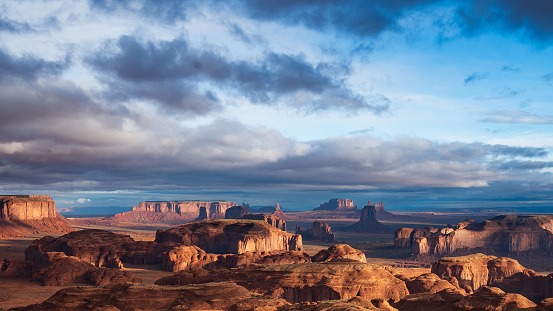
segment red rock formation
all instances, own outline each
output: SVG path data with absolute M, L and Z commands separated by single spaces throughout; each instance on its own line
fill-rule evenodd
M 249 214 L 246 214 L 241 217 L 241 219 L 257 220 L 261 220 L 266 222 L 270 225 L 283 231 L 286 231 L 287 227 L 286 225 L 286 221 L 281 219 L 273 214 L 257 213 L 253 213 Z
M 363 232 L 374 233 L 389 233 L 393 232 L 392 229 L 382 224 L 376 220 L 376 213 L 375 206 L 369 201 L 367 205 L 362 209 L 361 214 L 360 221 L 356 223 L 347 229 L 347 231 Z M 376 204 L 381 204 L 380 202 Z
M 119 284 L 124 284 L 129 282 L 136 283 L 140 283 L 141 279 L 137 278 L 132 272 L 115 268 L 100 268 L 90 273 L 89 279 L 90 283 L 96 286 L 103 286 Z
M 32 311 L 37 310 L 43 311 L 74 310 L 119 310 L 123 311 L 140 310 L 263 310 L 274 310 L 278 307 L 289 304 L 280 299 L 252 299 L 252 293 L 242 287 L 232 283 L 222 282 L 196 285 L 164 287 L 160 286 L 149 286 L 137 284 L 126 284 L 101 287 L 70 287 L 62 289 L 41 304 L 16 308 L 20 310 Z
M 501 289 L 493 287 L 484 286 L 473 294 L 466 297 L 454 305 L 462 310 L 528 310 L 537 306 L 536 304 L 520 294 L 506 293 L 501 290 Z
M 426 273 L 415 277 L 405 278 L 400 275 L 396 276 L 405 282 L 410 294 L 427 293 L 436 293 L 446 289 L 459 290 L 458 284 L 451 284 L 457 282 L 449 282 L 441 278 L 437 275 L 433 273 Z M 464 290 L 461 291 L 464 293 Z
M 210 273 L 203 273 L 197 274 L 184 272 L 160 279 L 155 284 L 164 285 L 201 284 L 221 280 L 229 280 L 256 293 L 275 298 L 282 298 L 291 303 L 324 300 L 349 299 L 357 296 L 366 300 L 379 299 L 397 301 L 409 293 L 404 282 L 396 278 L 385 268 L 361 263 L 341 262 L 327 263 L 320 263 L 264 266 L 252 265 L 240 269 L 226 270 L 217 270 Z
M 312 228 L 305 231 L 302 230 L 300 226 L 296 226 L 296 234 L 302 235 L 302 240 L 313 240 L 333 242 L 335 238 L 335 234 L 331 232 L 331 227 L 327 223 L 320 221 L 316 221 L 312 223 Z
M 264 221 L 239 219 L 241 220 L 216 220 L 195 222 L 183 225 L 166 230 L 157 230 L 155 242 L 159 243 L 166 242 L 173 242 L 182 244 L 195 245 L 207 252 L 220 254 L 231 253 L 257 252 L 279 250 L 302 250 L 302 241 L 301 236 L 285 232 L 270 225 Z
M 46 237 L 36 240 L 25 250 L 25 259 L 41 266 L 49 265 L 54 259 L 50 258 L 57 253 L 62 253 L 68 256 L 74 256 L 97 267 L 111 267 L 122 268 L 122 262 L 126 262 L 134 264 L 152 264 L 161 263 L 161 257 L 162 253 L 172 248 L 176 244 L 172 243 L 160 243 L 140 241 L 136 241 L 127 235 L 118 234 L 107 231 L 94 229 L 89 229 L 69 233 L 58 238 Z
M 162 257 L 162 269 L 168 271 L 176 272 L 181 271 L 201 269 L 208 264 L 216 261 L 219 259 L 217 254 L 207 253 L 198 247 L 193 245 L 179 245 L 164 253 Z
M 227 209 L 225 213 L 225 219 L 237 219 L 241 218 L 245 215 L 249 213 L 249 210 L 247 206 L 241 205 L 243 206 L 234 206 Z
M 89 263 L 72 256 L 68 257 L 59 258 L 49 265 L 34 272 L 33 271 L 32 280 L 39 281 L 45 286 L 63 286 L 69 283 L 84 282 L 88 282 L 91 273 L 97 269 L 96 267 Z
M 205 219 L 224 218 L 226 210 L 231 207 L 236 206 L 236 203 L 232 202 L 218 201 L 159 201 L 157 202 L 140 202 L 138 206 L 133 207 L 133 211 L 153 212 L 170 213 L 175 213 L 188 218 L 191 220 L 206 217 Z
M 321 203 L 319 207 L 313 209 L 316 211 L 343 211 L 358 210 L 353 201 L 348 199 L 332 199 L 328 201 L 330 202 L 326 202 L 322 204 Z
M 536 302 L 540 301 L 549 297 L 553 297 L 553 273 L 548 275 L 540 275 L 530 269 L 525 269 L 524 271 L 516 273 L 494 284 L 497 287 L 506 292 L 520 294 Z
M 0 258 L 0 277 L 5 278 L 16 278 L 31 277 L 32 269 L 32 263 L 27 261 L 22 261 L 6 259 Z
M 494 253 L 508 255 L 514 253 L 527 253 L 547 255 L 553 255 L 553 216 L 498 216 L 481 223 L 477 223 L 470 221 L 461 222 L 454 228 L 445 228 L 432 231 L 424 230 L 418 234 L 414 231 L 410 238 L 410 243 L 407 242 L 406 229 L 401 229 L 396 232 L 395 246 L 404 247 L 411 244 L 413 255 L 435 255 L 440 256 L 453 254 L 457 251 L 471 252 L 487 250 Z
M 354 248 L 346 244 L 337 244 L 339 245 L 334 245 L 325 250 L 321 250 L 315 255 L 311 258 L 313 262 L 326 262 L 340 260 L 349 260 L 358 261 L 363 263 L 367 262 L 365 254 L 361 251 Z
M 58 214 L 55 209 L 55 202 L 47 195 L 0 195 L 0 238 L 6 238 L 23 236 L 31 234 L 46 233 L 67 233 L 73 230 L 64 217 Z
M 444 279 L 448 280 L 454 278 L 457 280 L 460 287 L 465 289 L 469 292 L 486 285 L 494 285 L 511 276 L 516 273 L 522 272 L 526 269 L 515 260 L 505 257 L 488 256 L 483 254 L 475 254 L 473 255 L 454 257 L 445 257 L 434 263 L 431 270 L 435 274 Z

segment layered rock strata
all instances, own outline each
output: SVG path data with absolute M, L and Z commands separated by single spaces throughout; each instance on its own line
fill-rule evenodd
M 355 206 L 353 201 L 349 199 L 332 199 L 327 202 L 320 204 L 320 206 L 316 208 L 314 208 L 314 211 L 345 211 L 358 210 L 357 206 Z
M 287 228 L 286 221 L 280 218 L 273 214 L 257 213 L 253 213 L 251 214 L 246 214 L 241 217 L 241 219 L 256 220 L 261 220 L 266 222 L 270 225 L 283 231 L 286 231 Z
M 392 275 L 389 270 L 381 267 L 362 263 L 340 262 L 282 265 L 263 266 L 252 265 L 239 269 L 214 271 L 210 273 L 196 273 L 184 272 L 155 281 L 159 285 L 175 285 L 198 284 L 213 282 L 219 280 L 229 280 L 255 293 L 274 298 L 282 298 L 291 303 L 311 301 L 342 299 L 349 299 L 355 297 L 359 297 L 367 300 L 380 299 L 387 301 L 398 301 L 408 293 L 405 283 Z
M 314 221 L 311 228 L 312 229 L 302 230 L 300 226 L 296 226 L 296 234 L 300 234 L 303 240 L 311 240 L 324 241 L 333 242 L 335 239 L 335 234 L 331 232 L 331 227 L 327 223 L 320 221 Z
M 415 230 L 407 228 L 400 228 L 395 235 L 395 247 L 411 247 L 413 255 L 435 255 L 439 256 L 455 254 L 459 250 L 467 252 L 484 251 L 505 255 L 528 253 L 549 256 L 553 255 L 553 216 L 516 216 L 511 215 L 495 217 L 479 223 L 468 220 L 460 223 L 455 226 L 440 229 L 428 228 Z
M 48 233 L 64 233 L 71 232 L 73 229 L 64 217 L 57 213 L 55 209 L 55 204 L 49 195 L 0 195 L 0 238 L 20 237 L 31 234 Z
M 248 252 L 258 252 L 280 250 L 302 250 L 302 241 L 301 236 L 285 232 L 268 224 L 266 221 L 258 220 L 222 220 L 217 220 L 194 222 L 176 227 L 166 230 L 157 230 L 156 235 L 155 242 L 159 243 L 168 242 L 183 244 L 195 245 L 207 252 L 223 254 L 228 253 L 233 253 L 238 254 Z

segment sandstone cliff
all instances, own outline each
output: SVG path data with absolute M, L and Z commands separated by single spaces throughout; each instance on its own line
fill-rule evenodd
M 48 233 L 67 233 L 73 230 L 65 218 L 56 212 L 54 202 L 49 195 L 0 195 L 0 238 L 18 237 L 31 234 Z
M 250 214 L 246 214 L 241 217 L 241 219 L 256 220 L 261 220 L 266 222 L 270 225 L 283 231 L 286 231 L 287 227 L 286 225 L 286 221 L 280 218 L 273 214 L 265 214 L 254 213 Z
M 231 207 L 236 206 L 236 203 L 232 202 L 218 201 L 157 201 L 153 202 L 140 202 L 137 206 L 133 207 L 133 211 L 170 213 L 175 213 L 191 219 L 207 219 L 224 218 L 226 210 Z
M 166 242 L 173 242 L 184 244 L 196 245 L 206 252 L 213 253 L 234 253 L 255 252 L 279 250 L 302 250 L 302 241 L 301 236 L 285 232 L 270 225 L 266 221 L 258 220 L 224 220 L 220 220 L 200 221 L 183 225 L 166 230 L 157 230 L 155 241 L 159 243 Z
M 435 255 L 439 256 L 453 254 L 458 251 L 468 252 L 472 251 L 491 252 L 504 255 L 527 253 L 539 254 L 548 256 L 553 255 L 553 216 L 498 216 L 480 223 L 469 221 L 462 222 L 453 227 L 438 229 L 432 228 L 418 229 L 400 228 L 395 235 L 395 247 L 412 247 L 412 255 Z
M 358 210 L 357 206 L 354 206 L 354 202 L 352 200 L 346 199 L 332 199 L 328 201 L 330 202 L 321 203 L 319 207 L 313 209 L 316 211 L 330 210 L 331 211 L 343 211 Z

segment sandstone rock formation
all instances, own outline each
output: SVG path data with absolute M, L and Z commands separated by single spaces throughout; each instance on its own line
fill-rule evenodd
M 453 227 L 437 229 L 431 227 L 421 230 L 414 230 L 406 228 L 402 228 L 396 231 L 395 247 L 407 247 L 411 246 L 413 255 L 433 255 L 440 256 L 454 254 L 459 251 L 465 252 L 488 252 L 505 255 L 528 253 L 548 256 L 553 255 L 553 216 L 510 216 L 500 216 L 478 223 L 469 220 L 460 223 Z
M 357 296 L 366 300 L 381 299 L 388 301 L 397 301 L 409 293 L 404 282 L 391 275 L 389 270 L 381 267 L 362 263 L 341 262 L 320 263 L 264 266 L 252 265 L 238 269 L 228 270 L 217 270 L 210 273 L 199 273 L 181 272 L 172 276 L 159 279 L 155 284 L 162 285 L 200 284 L 222 280 L 229 280 L 255 293 L 275 298 L 281 298 L 292 303 L 325 300 L 349 299 Z
M 234 206 L 227 209 L 225 213 L 225 219 L 237 219 L 241 218 L 245 215 L 249 213 L 249 208 L 243 205 L 241 206 Z
M 454 257 L 445 257 L 434 263 L 431 271 L 443 279 L 449 280 L 455 278 L 461 288 L 465 289 L 470 292 L 486 285 L 494 285 L 511 276 L 516 273 L 522 272 L 526 269 L 515 260 L 505 257 L 488 256 L 483 254 L 475 254 L 473 255 Z
M 361 232 L 374 233 L 390 233 L 394 231 L 392 229 L 382 224 L 376 220 L 376 211 L 375 206 L 379 206 L 384 203 L 377 203 L 373 206 L 371 201 L 368 201 L 368 205 L 367 205 L 361 210 L 361 214 L 360 221 L 356 223 L 347 229 L 349 231 Z
M 151 222 L 174 224 L 180 224 L 196 220 L 215 219 L 225 218 L 226 210 L 232 207 L 237 206 L 235 202 L 215 201 L 148 201 L 146 202 L 141 202 L 136 206 L 134 206 L 132 211 L 117 214 L 111 218 L 112 222 L 136 222 L 153 223 Z
M 141 279 L 135 277 L 133 273 L 129 271 L 115 268 L 99 268 L 90 273 L 89 279 L 90 283 L 96 286 L 103 286 L 119 284 L 123 284 L 131 282 L 134 283 L 140 283 Z
M 62 289 L 41 304 L 18 308 L 18 310 L 32 311 L 37 310 L 45 311 L 52 310 L 119 310 L 123 311 L 140 310 L 252 310 L 257 308 L 265 310 L 266 306 L 271 306 L 274 311 L 278 306 L 288 305 L 286 301 L 279 299 L 252 299 L 252 293 L 243 287 L 233 283 L 222 282 L 216 283 L 182 286 L 163 287 L 159 286 L 149 286 L 137 284 L 129 284 L 115 285 L 97 288 L 93 287 L 70 287 Z
M 283 231 L 286 231 L 287 227 L 286 225 L 286 221 L 280 218 L 273 214 L 256 213 L 252 213 L 250 214 L 246 214 L 240 218 L 242 219 L 257 220 L 261 220 L 266 222 L 270 225 Z
M 136 241 L 127 235 L 118 234 L 103 230 L 93 229 L 75 231 L 57 238 L 47 236 L 34 241 L 25 251 L 25 259 L 39 265 L 44 266 L 49 264 L 57 258 L 51 258 L 59 253 L 69 256 L 74 256 L 97 267 L 118 268 L 123 267 L 123 262 L 127 262 L 133 264 L 152 264 L 161 263 L 161 257 L 162 253 L 172 248 L 176 243 L 160 243 L 141 241 Z
M 19 237 L 31 234 L 46 233 L 64 233 L 71 232 L 73 229 L 67 222 L 65 218 L 56 212 L 54 201 L 47 195 L 0 195 L 0 238 Z
M 437 275 L 433 273 L 426 273 L 415 277 L 405 278 L 400 275 L 395 276 L 399 278 L 405 282 L 410 294 L 429 293 L 436 293 L 441 291 L 445 289 L 450 289 L 455 291 L 459 290 L 459 286 L 456 281 L 456 279 L 451 282 L 442 279 Z M 462 289 L 461 293 L 466 293 Z
M 333 242 L 335 238 L 335 234 L 331 232 L 331 227 L 327 223 L 320 221 L 316 221 L 312 223 L 312 228 L 305 231 L 302 230 L 300 226 L 296 226 L 296 234 L 300 234 L 303 240 L 311 240 L 324 241 Z
M 312 257 L 312 262 L 325 262 L 341 260 L 347 260 L 358 261 L 363 263 L 367 263 L 366 257 L 364 253 L 346 244 L 337 244 L 339 245 L 334 245 L 325 250 L 320 251 Z
M 157 230 L 155 242 L 159 243 L 168 242 L 173 242 L 182 244 L 195 245 L 207 252 L 223 254 L 228 253 L 260 252 L 278 250 L 302 250 L 302 241 L 301 236 L 285 232 L 270 225 L 266 221 L 256 220 L 222 220 L 199 221 L 183 225 L 166 230 Z
M 219 258 L 218 254 L 207 253 L 198 247 L 193 245 L 179 245 L 164 253 L 162 257 L 162 269 L 168 271 L 177 272 L 179 271 L 194 270 L 203 268 L 207 265 L 218 260 Z
M 27 261 L 13 260 L 8 259 L 0 258 L 0 277 L 5 278 L 18 278 L 31 277 L 32 269 L 32 263 Z
M 332 199 L 328 201 L 330 202 L 321 203 L 319 207 L 313 209 L 316 211 L 347 211 L 358 210 L 357 206 L 354 206 L 354 202 L 352 200 L 346 199 Z
M 78 283 L 87 282 L 90 278 L 91 273 L 96 270 L 96 266 L 72 256 L 65 256 L 56 260 L 49 265 L 33 272 L 32 280 L 41 282 L 45 286 L 63 286 L 69 283 Z

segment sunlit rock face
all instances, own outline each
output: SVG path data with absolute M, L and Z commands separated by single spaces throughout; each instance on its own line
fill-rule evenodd
M 332 199 L 328 201 L 330 202 L 326 202 L 322 204 L 318 207 L 313 210 L 318 211 L 322 211 L 326 210 L 331 211 L 341 211 L 358 210 L 353 201 L 348 199 Z
M 0 238 L 20 237 L 32 234 L 45 233 L 64 233 L 71 232 L 73 229 L 64 217 L 57 213 L 55 207 L 55 203 L 49 195 L 0 195 Z
M 209 253 L 218 253 L 220 254 L 231 253 L 239 254 L 247 252 L 258 252 L 280 250 L 302 250 L 302 239 L 300 235 L 291 234 L 274 227 L 265 221 L 261 220 L 251 220 L 241 219 L 237 220 L 225 219 L 220 220 L 200 221 L 182 225 L 166 230 L 157 230 L 155 241 L 159 243 L 166 242 L 174 242 L 182 244 L 196 245 L 203 250 Z
M 468 220 L 460 223 L 453 227 L 438 229 L 429 227 L 424 229 L 418 229 L 402 228 L 396 231 L 395 238 L 395 247 L 412 247 L 413 255 L 448 255 L 453 254 L 457 251 L 490 251 L 495 253 L 508 255 L 514 253 L 533 253 L 545 255 L 553 255 L 553 216 L 498 216 L 480 223 Z
M 141 202 L 136 206 L 133 207 L 133 211 L 146 212 L 175 213 L 184 216 L 188 216 L 193 219 L 208 219 L 225 218 L 226 210 L 237 205 L 235 202 L 215 201 L 160 201 L 158 202 Z
M 296 227 L 296 234 L 302 235 L 303 240 L 309 240 L 324 241 L 333 242 L 335 239 L 335 234 L 331 232 L 331 227 L 327 223 L 320 221 L 314 221 L 311 228 L 304 231 L 298 224 Z

